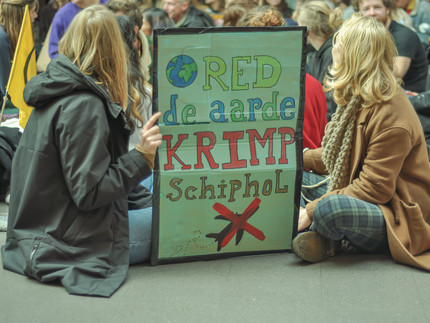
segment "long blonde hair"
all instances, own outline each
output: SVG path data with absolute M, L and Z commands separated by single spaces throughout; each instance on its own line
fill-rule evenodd
M 350 101 L 352 97 L 361 97 L 362 101 L 362 107 L 365 108 L 386 102 L 394 96 L 398 87 L 399 81 L 394 75 L 394 60 L 397 55 L 397 51 L 392 36 L 385 26 L 373 18 L 363 16 L 359 14 L 354 14 L 353 17 L 347 20 L 342 27 L 335 35 L 333 42 L 341 42 L 340 64 L 334 64 L 328 69 L 331 76 L 327 75 L 324 82 L 327 90 L 334 90 L 334 100 L 339 105 L 345 105 Z
M 85 74 L 94 77 L 108 92 L 113 102 L 119 102 L 124 110 L 127 106 L 128 101 L 127 86 L 127 58 L 118 24 L 113 13 L 101 5 L 95 5 L 82 10 L 73 20 L 59 43 L 59 52 L 63 54 L 67 57 Z
M 25 11 L 25 6 L 29 4 L 29 8 L 36 5 L 36 11 L 38 6 L 38 0 L 1 0 L 0 5 L 0 25 L 2 25 L 11 42 L 11 60 L 13 59 L 17 44 L 22 23 Z
M 339 26 L 343 23 L 343 14 L 341 8 L 336 8 L 332 10 L 325 1 L 310 1 L 303 4 L 294 12 L 293 17 L 296 21 L 300 20 L 300 23 L 307 27 L 314 35 L 324 40 L 324 41 L 331 37 Z
M 358 111 L 364 108 L 377 108 L 381 104 L 390 100 L 396 93 L 398 89 L 398 81 L 395 77 L 393 72 L 396 49 L 391 35 L 386 27 L 373 18 L 354 14 L 353 17 L 346 21 L 334 37 L 334 43 L 339 41 L 339 62 L 333 64 L 329 71 L 331 75 L 326 76 L 325 83 L 328 90 L 334 90 L 334 99 L 338 106 L 335 113 L 332 117 L 332 121 L 327 124 L 322 142 L 323 151 L 322 159 L 331 178 L 328 190 L 340 189 L 348 185 L 350 170 L 350 159 Z

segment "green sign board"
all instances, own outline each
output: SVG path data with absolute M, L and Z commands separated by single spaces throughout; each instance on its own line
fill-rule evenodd
M 302 172 L 302 134 L 304 95 L 304 49 L 305 29 L 301 27 L 254 28 L 170 29 L 156 32 L 154 39 L 154 110 L 163 112 L 158 124 L 164 140 L 158 151 L 158 160 L 155 171 L 152 264 L 216 258 L 237 255 L 284 251 L 290 249 L 292 237 L 296 232 Z

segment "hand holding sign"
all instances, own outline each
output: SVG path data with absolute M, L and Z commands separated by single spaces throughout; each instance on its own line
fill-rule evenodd
M 153 169 L 154 165 L 155 154 L 157 149 L 162 143 L 162 136 L 159 131 L 159 128 L 156 124 L 154 127 L 154 124 L 162 114 L 158 112 L 152 116 L 144 126 L 141 132 L 140 141 L 139 145 L 135 149 L 142 153 L 151 169 Z

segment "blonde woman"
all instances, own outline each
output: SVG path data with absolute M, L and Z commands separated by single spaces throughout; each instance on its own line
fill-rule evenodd
M 321 148 L 304 152 L 304 167 L 314 173 L 304 172 L 302 195 L 307 203 L 300 211 L 298 231 L 303 231 L 310 226 L 310 230 L 298 235 L 293 241 L 292 247 L 297 256 L 308 262 L 318 262 L 337 253 L 341 240 L 347 240 L 354 246 L 365 251 L 378 253 L 390 251 L 396 261 L 430 270 L 430 169 L 425 140 L 420 122 L 404 91 L 399 86 L 393 72 L 396 49 L 393 41 L 386 27 L 373 18 L 355 15 L 346 21 L 335 37 L 333 48 L 333 66 L 330 70 L 332 77 L 328 78 L 326 84 L 328 88 L 334 91 L 334 99 L 338 106 L 332 121 L 327 125 Z M 327 174 L 329 179 L 326 189 L 312 184 L 328 180 L 315 174 Z
M 4 95 L 10 73 L 11 65 L 15 52 L 21 27 L 26 5 L 29 5 L 29 13 L 32 24 L 37 17 L 38 1 L 36 0 L 0 0 L 0 96 L 0 103 L 1 103 Z
M 309 1 L 300 5 L 298 9 L 294 12 L 293 18 L 297 21 L 298 25 L 308 27 L 308 35 L 307 42 L 316 50 L 309 53 L 307 58 L 308 68 L 308 73 L 314 77 L 322 84 L 325 77 L 332 62 L 332 56 L 331 52 L 332 48 L 333 36 L 336 31 L 341 25 L 343 21 L 343 11 L 339 8 L 331 9 L 325 1 Z M 327 120 L 329 121 L 336 108 L 330 93 L 327 93 Z
M 38 75 L 29 81 L 24 92 L 24 97 L 29 104 L 35 107 L 22 137 L 13 161 L 8 228 L 6 243 L 2 248 L 3 268 L 38 279 L 42 282 L 60 282 L 69 293 L 98 296 L 109 296 L 124 282 L 129 264 L 129 244 L 137 234 L 129 231 L 129 219 L 127 211 L 127 194 L 146 177 L 151 175 L 156 149 L 162 142 L 157 126 L 152 126 L 160 114 L 155 115 L 142 127 L 140 144 L 129 152 L 127 145 L 133 118 L 125 113 L 128 102 L 127 76 L 127 59 L 119 28 L 113 13 L 101 6 L 92 6 L 81 11 L 72 22 L 59 45 L 60 56 L 50 62 L 46 72 Z M 149 253 L 150 226 L 142 243 L 142 253 Z M 130 226 L 137 231 L 140 224 L 130 217 Z

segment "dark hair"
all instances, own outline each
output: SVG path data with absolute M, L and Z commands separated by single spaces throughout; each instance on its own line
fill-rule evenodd
M 291 17 L 293 13 L 293 10 L 290 8 L 285 0 L 281 0 L 279 5 L 275 6 L 273 6 L 271 7 L 275 7 L 284 17 L 292 18 Z M 266 1 L 268 0 L 264 0 L 264 5 L 271 6 L 268 2 Z
M 136 40 L 136 35 L 134 29 L 134 24 L 132 20 L 129 16 L 121 15 L 116 17 L 122 36 L 129 58 L 129 65 L 127 73 L 129 89 L 129 95 L 133 101 L 129 103 L 126 109 L 126 114 L 133 122 L 132 127 L 135 126 L 139 127 L 143 126 L 142 112 L 144 100 L 149 99 L 147 92 L 144 87 L 145 79 L 141 69 L 140 63 L 141 64 L 138 50 L 134 47 L 134 43 Z
M 146 21 L 150 24 L 151 28 L 151 29 L 162 28 L 168 28 L 175 27 L 175 23 L 173 21 L 163 9 L 156 7 L 154 8 L 150 8 L 145 10 L 144 13 L 144 17 Z

